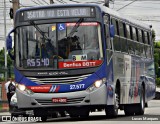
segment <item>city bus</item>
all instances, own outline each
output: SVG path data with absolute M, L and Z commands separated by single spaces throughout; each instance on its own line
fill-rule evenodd
M 118 110 L 124 110 L 125 115 L 143 115 L 148 101 L 155 97 L 155 77 L 153 52 L 152 27 L 143 23 L 122 15 L 117 12 L 102 5 L 90 4 L 72 4 L 60 5 L 55 5 L 32 7 L 19 9 L 16 13 L 14 21 L 14 29 L 8 34 L 7 41 L 7 48 L 9 53 L 14 60 L 14 66 L 15 80 L 17 84 L 17 89 L 16 91 L 18 108 L 22 110 L 33 110 L 35 117 L 41 117 L 43 121 L 47 120 L 48 113 L 53 112 L 66 112 L 73 118 L 79 118 L 88 117 L 90 112 L 105 110 L 106 116 L 109 117 L 116 117 L 118 114 Z M 12 44 L 11 33 L 14 33 L 14 55 L 11 54 Z

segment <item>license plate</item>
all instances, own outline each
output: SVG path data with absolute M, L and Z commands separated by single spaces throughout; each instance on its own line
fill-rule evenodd
M 52 98 L 52 102 L 55 103 L 66 103 L 67 102 L 67 98 Z

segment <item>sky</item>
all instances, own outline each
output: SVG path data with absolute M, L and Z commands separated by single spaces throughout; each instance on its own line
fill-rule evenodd
M 112 2 L 110 2 L 110 8 L 116 10 L 121 13 L 125 15 L 129 16 L 133 18 L 141 21 L 144 23 L 151 25 L 155 31 L 156 35 L 156 40 L 160 40 L 160 0 L 112 0 Z M 4 7 L 4 3 L 3 5 L 4 0 L 0 0 L 0 48 L 1 50 L 4 46 Z M 37 6 L 44 5 L 48 5 L 50 1 L 51 0 L 19 0 L 20 2 L 20 6 L 23 7 Z M 13 28 L 13 24 L 12 21 L 9 16 L 9 11 L 12 6 L 11 0 L 6 0 L 6 8 L 7 6 L 6 12 L 7 18 L 6 23 L 7 23 L 6 27 L 7 29 L 7 33 Z M 101 3 L 105 0 L 55 0 L 53 1 L 57 4 L 62 3 L 62 4 L 71 3 L 76 3 L 72 1 L 74 1 L 83 3 L 84 2 L 94 2 Z

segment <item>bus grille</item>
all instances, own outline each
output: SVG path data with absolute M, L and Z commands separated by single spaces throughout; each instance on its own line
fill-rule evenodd
M 44 105 L 54 105 L 58 104 L 56 105 L 63 104 L 76 104 L 81 103 L 84 99 L 86 97 L 81 97 L 77 98 L 67 98 L 67 102 L 65 103 L 54 103 L 53 104 L 52 99 L 35 99 L 39 104 Z
M 56 77 L 50 78 L 41 78 L 27 77 L 29 79 L 34 82 L 41 84 L 64 84 L 73 83 L 80 82 L 90 76 L 92 74 L 87 74 L 85 75 L 76 76 L 72 77 L 74 76 L 68 77 L 60 77 L 56 78 L 58 77 L 54 78 Z

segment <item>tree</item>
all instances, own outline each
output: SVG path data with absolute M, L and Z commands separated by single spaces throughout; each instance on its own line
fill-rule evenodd
M 4 48 L 0 50 L 0 73 L 4 73 L 5 69 L 4 71 L 5 67 L 4 64 L 5 66 L 5 54 L 4 56 L 5 49 Z M 10 68 L 13 66 L 11 58 L 10 59 L 9 55 L 7 55 L 7 64 L 9 68 L 8 69 L 8 75 L 12 76 L 11 75 L 11 71 L 10 73 L 9 69 L 12 70 Z
M 159 59 L 159 55 L 160 54 L 156 53 L 155 52 L 154 57 L 155 62 L 157 62 L 158 64 Z
M 153 43 L 155 41 L 155 37 L 156 35 L 154 30 L 152 30 L 152 37 Z

